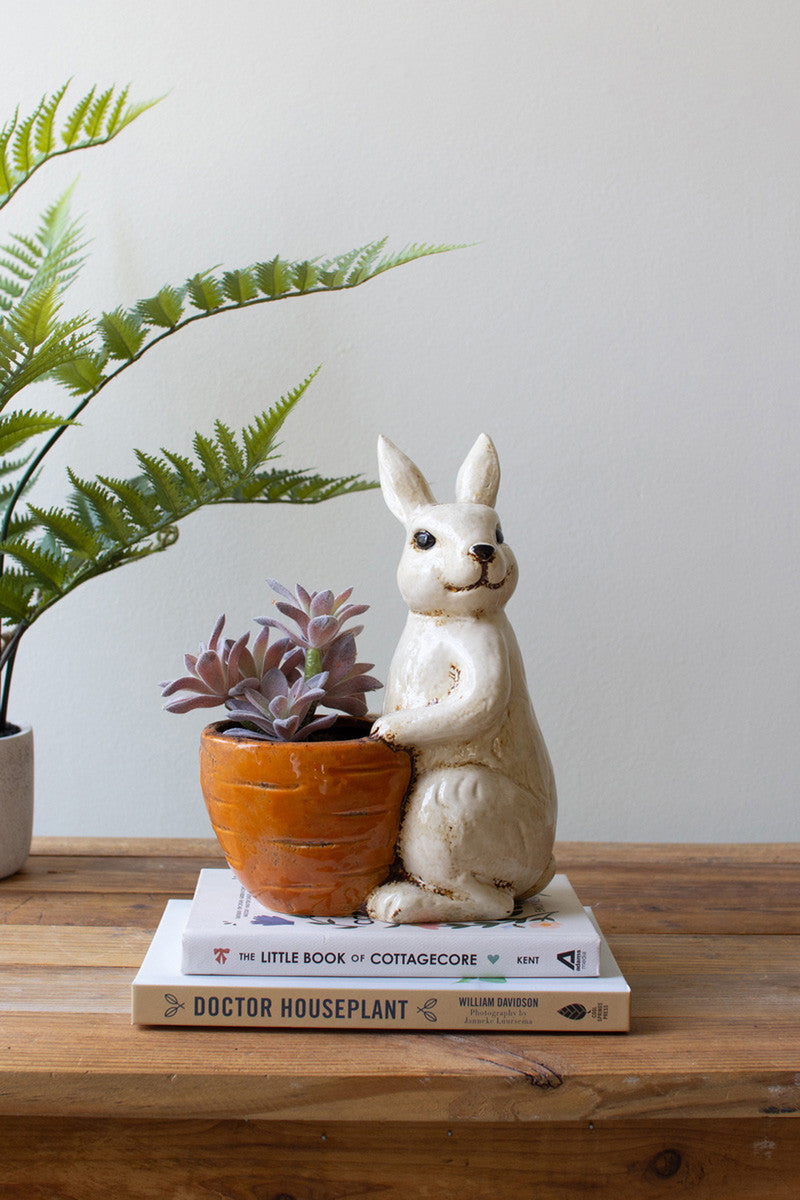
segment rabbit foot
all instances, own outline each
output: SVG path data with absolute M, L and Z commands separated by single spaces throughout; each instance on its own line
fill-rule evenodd
M 391 924 L 441 922 L 461 922 L 490 919 L 501 919 L 512 914 L 514 907 L 514 897 L 510 889 L 498 888 L 473 880 L 469 881 L 470 893 L 448 894 L 429 890 L 411 881 L 401 880 L 384 884 L 373 890 L 367 901 L 367 912 L 372 919 Z

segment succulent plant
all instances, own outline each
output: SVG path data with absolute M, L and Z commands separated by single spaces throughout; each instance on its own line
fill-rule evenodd
M 248 633 L 237 639 L 222 638 L 225 616 L 218 618 L 208 644 L 201 644 L 197 655 L 185 655 L 187 675 L 161 684 L 163 698 L 170 698 L 164 709 L 181 714 L 196 709 L 223 705 L 232 713 L 233 727 L 270 740 L 300 741 L 333 725 L 338 711 L 357 717 L 367 714 L 366 693 L 383 687 L 377 679 L 368 674 L 373 665 L 356 661 L 356 638 L 364 626 L 346 627 L 348 621 L 368 610 L 368 605 L 347 604 L 353 588 L 336 595 L 331 591 L 310 592 L 298 585 L 294 594 L 273 579 L 267 582 L 282 599 L 275 602 L 277 610 L 295 626 L 288 626 L 269 616 L 255 619 L 262 627 L 250 650 Z M 270 644 L 271 629 L 276 629 L 284 635 Z M 316 715 L 318 704 L 336 711 Z

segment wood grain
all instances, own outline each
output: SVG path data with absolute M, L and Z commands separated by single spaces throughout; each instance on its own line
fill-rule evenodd
M 560 844 L 558 858 L 585 903 L 591 903 L 633 989 L 633 1029 L 629 1035 L 421 1034 L 221 1029 L 141 1029 L 130 1026 L 130 983 L 168 898 L 192 895 L 199 868 L 223 864 L 215 841 L 38 839 L 23 872 L 0 883 L 0 1181 L 0 1195 L 16 1200 L 90 1200 L 93 1196 L 321 1200 L 379 1194 L 386 1197 L 478 1197 L 669 1196 L 685 1192 L 702 1200 L 796 1196 L 800 1155 L 800 1017 L 800 845 L 719 846 Z
M 800 1122 L 741 1121 L 735 1140 L 725 1122 L 560 1123 L 466 1126 L 455 1123 L 416 1123 L 399 1128 L 367 1121 L 322 1127 L 299 1123 L 211 1121 L 121 1123 L 109 1120 L 49 1122 L 10 1119 L 0 1127 L 0 1183 L 14 1200 L 108 1200 L 255 1200 L 338 1200 L 379 1195 L 385 1200 L 452 1200 L 459 1195 L 474 1200 L 562 1200 L 573 1197 L 611 1197 L 621 1200 L 689 1195 L 695 1200 L 770 1200 L 795 1195 L 800 1166 Z

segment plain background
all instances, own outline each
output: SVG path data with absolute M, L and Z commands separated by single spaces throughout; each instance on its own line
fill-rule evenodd
M 374 476 L 376 435 L 386 433 L 419 463 L 440 499 L 450 499 L 458 465 L 482 429 L 495 439 L 504 469 L 499 509 L 522 572 L 510 609 L 560 788 L 560 837 L 626 840 L 771 840 L 796 838 L 800 743 L 798 591 L 800 31 L 794 0 L 284 0 L 141 0 L 125 12 L 100 0 L 4 2 L 2 116 L 27 109 L 70 76 L 75 101 L 94 84 L 132 83 L 136 98 L 167 97 L 108 147 L 51 163 L 4 212 L 3 232 L 35 229 L 41 209 L 77 177 L 74 205 L 92 239 L 89 261 L 70 301 L 73 311 L 128 305 L 205 267 L 340 253 L 385 233 L 396 250 L 411 241 L 475 243 L 471 248 L 407 266 L 353 292 L 255 308 L 206 321 L 159 346 L 96 401 L 49 462 L 36 499 L 57 504 L 65 495 L 65 472 L 134 474 L 132 447 L 184 449 L 220 415 L 238 428 L 322 363 L 324 369 L 284 432 L 285 464 Z M 208 714 L 163 714 L 157 682 L 174 675 L 223 610 L 235 634 L 270 607 L 266 576 L 315 588 L 352 586 L 371 609 L 359 649 L 384 677 L 405 614 L 393 580 L 403 534 L 375 491 L 318 507 L 219 507 L 188 519 L 175 548 L 84 586 L 44 617 L 22 643 L 10 718 L 36 728 L 38 834 L 208 835 L 197 779 L 198 736 Z M 60 391 L 44 384 L 26 403 L 64 404 Z

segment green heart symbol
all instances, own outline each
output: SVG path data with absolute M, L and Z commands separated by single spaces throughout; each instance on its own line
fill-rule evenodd
M 491 954 L 487 956 L 489 961 L 494 964 L 498 961 L 500 956 L 496 954 L 491 956 Z

